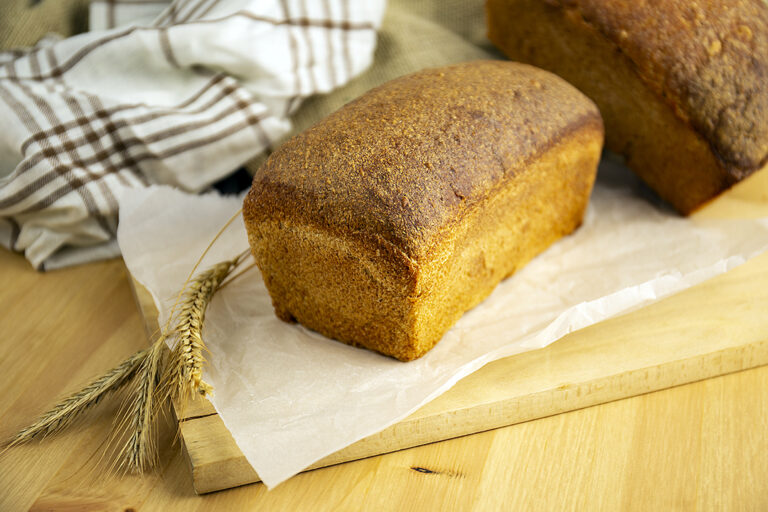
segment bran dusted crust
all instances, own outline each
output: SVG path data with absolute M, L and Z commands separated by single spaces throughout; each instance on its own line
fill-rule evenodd
M 488 0 L 489 38 L 513 60 L 522 60 L 556 72 L 581 89 L 597 103 L 606 121 L 608 146 L 628 157 L 629 165 L 661 195 L 683 213 L 688 213 L 763 166 L 768 158 L 768 7 L 763 0 L 669 0 L 662 2 L 612 2 L 605 0 Z
M 549 73 L 526 65 L 496 61 L 482 61 L 428 70 L 398 78 L 370 91 L 282 145 L 256 174 L 249 200 L 259 204 L 259 211 L 270 216 L 297 215 L 324 228 L 384 240 L 412 259 L 422 256 L 440 230 L 497 186 L 563 133 L 564 129 L 599 117 L 594 105 L 570 85 Z
M 580 223 L 591 190 L 602 145 L 602 122 L 595 106 L 580 93 L 554 75 L 525 65 L 501 62 L 477 62 L 417 73 L 391 82 L 373 90 L 283 145 L 257 173 L 244 205 L 244 216 L 253 252 L 280 319 L 297 321 L 327 336 L 378 351 L 405 361 L 424 355 L 465 311 L 476 305 L 503 279 Z

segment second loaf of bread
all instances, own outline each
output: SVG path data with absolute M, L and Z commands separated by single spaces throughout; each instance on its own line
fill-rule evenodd
M 601 0 L 487 0 L 488 37 L 513 60 L 526 62 L 557 73 L 597 102 L 606 124 L 606 146 L 626 157 L 628 165 L 664 199 L 682 213 L 689 214 L 730 187 L 768 164 L 768 4 L 763 0 L 681 0 L 627 1 Z
M 503 280 L 556 240 L 579 226 L 591 191 L 603 142 L 602 121 L 595 105 L 561 78 L 524 64 L 484 61 L 433 69 L 402 77 L 376 88 L 282 145 L 256 174 L 243 208 L 251 247 L 280 319 L 294 320 L 331 338 L 372 349 L 405 361 L 420 357 L 435 345 L 464 312 L 478 304 Z

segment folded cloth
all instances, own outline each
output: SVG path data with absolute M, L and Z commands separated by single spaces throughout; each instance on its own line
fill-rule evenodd
M 0 244 L 23 253 L 36 269 L 53 268 L 118 255 L 115 237 L 118 211 L 116 199 L 123 189 L 166 183 L 190 192 L 202 191 L 255 156 L 266 151 L 291 128 L 289 117 L 304 97 L 333 90 L 369 66 L 384 8 L 384 0 L 357 2 L 350 0 L 272 0 L 177 0 L 166 6 L 159 3 L 113 0 L 91 5 L 92 27 L 100 29 L 63 40 L 47 38 L 31 49 L 0 52 L 0 115 L 5 129 L 0 132 Z

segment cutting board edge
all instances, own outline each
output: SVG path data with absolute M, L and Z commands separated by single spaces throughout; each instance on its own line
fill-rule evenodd
M 436 440 L 434 433 L 445 415 L 436 414 L 411 420 L 407 418 L 380 432 L 359 441 L 310 465 L 304 472 L 339 464 L 513 425 L 683 385 L 768 364 L 768 338 L 749 345 L 735 346 L 709 353 L 616 374 L 612 376 L 556 387 L 526 396 L 524 401 L 534 404 L 538 402 L 553 403 L 560 401 L 567 405 L 557 408 L 548 408 L 546 413 L 533 411 L 515 416 L 509 412 L 500 413 L 496 421 L 488 421 L 488 415 L 476 419 L 474 412 L 484 408 L 496 406 L 505 410 L 520 409 L 518 398 L 476 405 L 457 411 L 451 416 L 455 423 L 461 424 L 462 416 L 473 416 L 466 424 L 458 428 L 454 425 L 450 435 Z M 194 488 L 199 495 L 262 481 L 241 453 L 239 457 L 231 457 L 193 465 Z M 606 394 L 590 393 L 589 386 L 600 380 L 605 391 L 613 388 L 605 385 L 606 378 L 625 381 L 638 387 L 630 390 L 615 391 Z M 393 431 L 411 429 L 418 422 L 421 434 L 410 441 L 391 444 L 402 437 Z M 209 427 L 212 420 L 221 423 L 221 428 L 227 430 L 218 414 L 205 417 L 186 420 L 187 426 L 194 428 L 192 422 L 205 420 Z M 556 394 L 576 395 L 577 401 L 557 400 Z M 645 372 L 645 387 L 636 383 L 641 380 L 633 378 Z M 239 474 L 226 466 L 231 463 L 243 470 Z M 685 371 L 688 376 L 683 380 L 671 377 Z M 700 372 L 691 371 L 690 366 L 699 366 Z M 237 446 L 230 433 L 228 441 Z M 217 475 L 214 480 L 208 475 Z M 720 359 L 719 365 L 713 363 Z M 713 364 L 705 364 L 705 360 Z

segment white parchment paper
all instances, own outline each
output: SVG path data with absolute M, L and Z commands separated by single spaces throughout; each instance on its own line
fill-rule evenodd
M 255 268 L 216 295 L 209 308 L 203 335 L 211 352 L 205 378 L 216 389 L 212 401 L 242 451 L 267 486 L 275 486 L 317 460 L 398 421 L 491 360 L 546 346 L 568 333 L 657 300 L 733 268 L 768 248 L 768 220 L 698 221 L 683 219 L 652 200 L 624 166 L 604 160 L 584 224 L 574 235 L 564 238 L 498 287 L 484 303 L 466 314 L 432 351 L 418 360 L 406 364 L 368 351 L 343 345 L 298 326 L 281 322 L 274 316 L 271 301 Z M 164 321 L 182 283 L 211 238 L 241 205 L 240 199 L 215 196 L 191 196 L 164 186 L 126 192 L 120 200 L 119 244 L 130 272 L 152 293 Z M 241 218 L 229 228 L 204 260 L 202 268 L 229 258 L 248 247 Z

